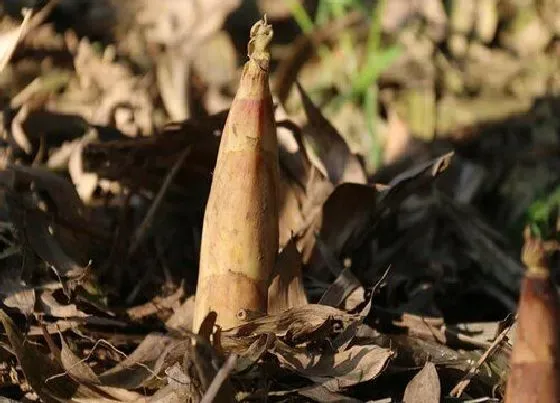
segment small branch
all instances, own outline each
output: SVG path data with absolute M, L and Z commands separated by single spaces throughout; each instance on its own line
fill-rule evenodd
M 495 339 L 485 352 L 481 356 L 478 361 L 459 382 L 455 386 L 450 393 L 451 397 L 459 398 L 470 383 L 473 377 L 477 374 L 480 367 L 488 358 L 491 354 L 495 352 L 501 343 L 503 342 L 511 327 L 515 321 L 512 321 L 512 323 L 505 327 Z
M 133 236 L 128 252 L 129 257 L 135 253 L 143 239 L 144 239 L 151 225 L 164 197 L 178 172 L 191 150 L 191 146 L 185 148 L 181 154 L 177 159 L 165 178 L 164 182 L 158 192 L 141 224 L 137 228 Z
M 217 395 L 223 383 L 224 383 L 235 366 L 237 362 L 237 354 L 231 354 L 227 360 L 217 373 L 207 390 L 200 403 L 209 403 L 213 402 Z

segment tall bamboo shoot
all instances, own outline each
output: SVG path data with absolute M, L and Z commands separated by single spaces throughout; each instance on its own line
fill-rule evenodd
M 197 331 L 204 317 L 211 311 L 217 312 L 217 324 L 225 329 L 238 324 L 237 313 L 242 308 L 250 311 L 267 312 L 267 290 L 278 249 L 278 221 L 277 190 L 279 178 L 278 149 L 272 99 L 268 81 L 269 58 L 268 45 L 274 33 L 265 18 L 252 26 L 248 50 L 249 59 L 243 69 L 239 87 L 230 109 L 223 131 L 208 202 L 205 213 L 202 234 L 199 273 L 192 330 Z

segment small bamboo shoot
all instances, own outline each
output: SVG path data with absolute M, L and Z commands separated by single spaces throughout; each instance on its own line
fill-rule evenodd
M 552 282 L 546 260 L 546 243 L 540 240 L 532 238 L 526 229 L 525 236 L 525 244 L 523 250 L 523 260 L 528 269 L 522 281 L 518 310 L 517 334 L 510 361 L 510 371 L 508 379 L 505 399 L 505 403 L 555 403 L 560 401 L 560 353 L 558 341 L 559 313 L 559 303 L 557 291 Z

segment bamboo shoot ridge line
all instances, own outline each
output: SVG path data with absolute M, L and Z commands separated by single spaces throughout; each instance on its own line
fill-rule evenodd
M 242 308 L 249 311 L 266 312 L 268 286 L 278 250 L 278 218 L 277 191 L 279 179 L 278 149 L 272 99 L 268 81 L 269 54 L 267 48 L 273 36 L 272 26 L 268 25 L 265 18 L 254 25 L 251 30 L 248 51 L 249 59 L 244 67 L 237 93 L 233 101 L 224 127 L 204 220 L 201 243 L 199 275 L 195 303 L 193 330 L 197 331 L 205 316 L 212 311 L 217 312 L 217 324 L 225 329 L 239 324 L 237 314 Z

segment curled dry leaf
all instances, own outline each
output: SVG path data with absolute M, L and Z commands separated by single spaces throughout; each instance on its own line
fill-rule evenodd
M 193 400 L 193 396 L 190 385 L 191 385 L 191 380 L 182 368 L 180 363 L 176 362 L 174 365 L 166 369 L 165 374 L 167 375 L 168 385 L 156 392 L 149 401 L 152 403 L 180 403 Z
M 184 369 L 187 369 L 189 376 L 195 385 L 200 385 L 198 389 L 201 399 L 207 391 L 218 372 L 223 365 L 224 361 L 222 357 L 217 355 L 216 351 L 212 347 L 206 340 L 194 334 L 189 343 L 187 344 L 188 352 L 183 363 Z M 216 402 L 222 402 L 226 403 L 234 401 L 234 393 L 233 388 L 229 380 L 224 380 L 216 395 Z
M 23 128 L 23 123 L 27 118 L 29 113 L 29 109 L 28 105 L 23 105 L 16 115 L 12 121 L 11 125 L 11 129 L 8 134 L 8 142 L 17 150 L 18 148 L 22 150 L 25 154 L 30 155 L 33 150 L 33 146 L 24 129 Z
M 350 149 L 345 140 L 331 124 L 322 114 L 319 108 L 314 105 L 299 83 L 297 86 L 301 97 L 308 122 L 303 130 L 304 136 L 304 141 L 308 141 L 311 149 L 309 153 L 310 157 L 316 154 L 316 158 L 311 158 L 312 161 L 322 173 L 328 177 L 332 183 L 336 185 L 344 182 L 363 183 L 367 181 L 364 169 L 356 155 L 352 154 Z
M 81 138 L 76 140 L 70 145 L 68 164 L 68 171 L 72 181 L 76 188 L 77 192 L 84 203 L 90 202 L 94 192 L 99 183 L 99 179 L 97 173 L 85 172 L 83 168 L 83 150 L 87 145 L 98 141 L 98 135 L 97 131 L 90 129 L 87 134 Z
M 407 198 L 415 193 L 420 191 L 434 182 L 436 178 L 446 171 L 452 160 L 454 152 L 450 152 L 427 161 L 417 164 L 403 172 L 393 177 L 384 191 L 379 194 L 376 200 L 375 211 L 372 212 L 369 222 L 364 222 L 360 228 L 356 228 L 352 238 L 352 245 L 348 245 L 350 249 L 359 247 L 371 234 L 375 229 L 381 217 L 389 211 L 396 211 Z
M 144 388 L 154 388 L 159 390 L 154 396 L 155 401 L 168 401 L 165 396 L 173 396 L 177 394 L 200 400 L 224 361 L 220 357 L 205 338 L 189 333 L 182 336 L 153 333 L 148 335 L 137 347 L 135 351 L 115 367 L 99 375 L 99 379 L 103 385 L 109 385 L 115 388 L 133 389 Z M 232 387 L 227 382 L 224 391 Z M 186 382 L 180 382 L 181 378 Z
M 152 301 L 146 303 L 139 306 L 132 307 L 126 310 L 128 314 L 132 319 L 137 319 L 156 314 L 162 314 L 171 310 L 176 312 L 180 307 L 181 303 L 180 302 L 184 295 L 184 291 L 182 288 L 178 288 L 173 294 L 164 297 L 160 296 L 154 297 Z
M 308 161 L 304 152 L 300 149 L 297 154 L 299 159 L 305 164 L 305 172 L 296 178 L 292 176 L 286 167 L 286 159 L 281 157 L 281 163 L 279 191 L 279 245 L 284 248 L 292 238 L 296 237 L 298 249 L 301 251 L 304 263 L 308 260 L 314 244 L 313 223 L 317 216 L 321 211 L 322 205 L 331 193 L 334 187 L 326 177 Z
M 319 302 L 321 304 L 337 307 L 339 307 L 346 298 L 355 290 L 361 286 L 359 280 L 352 272 L 350 268 L 344 268 L 322 296 Z

